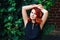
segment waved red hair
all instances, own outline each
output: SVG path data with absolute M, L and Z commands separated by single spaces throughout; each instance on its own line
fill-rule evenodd
M 35 10 L 37 16 L 36 17 L 36 22 L 37 24 L 41 24 L 42 20 L 41 18 L 43 14 L 41 10 L 39 8 L 35 7 L 33 8 L 31 8 Z M 31 21 L 30 17 L 29 19 L 28 17 L 28 22 Z

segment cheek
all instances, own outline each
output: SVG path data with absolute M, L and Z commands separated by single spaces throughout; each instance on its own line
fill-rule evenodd
M 33 16 L 32 12 L 31 14 L 30 12 L 30 16 Z
M 36 15 L 33 16 L 36 18 Z

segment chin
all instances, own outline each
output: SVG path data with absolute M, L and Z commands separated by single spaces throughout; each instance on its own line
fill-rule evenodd
M 35 18 L 30 18 L 31 20 L 35 20 Z

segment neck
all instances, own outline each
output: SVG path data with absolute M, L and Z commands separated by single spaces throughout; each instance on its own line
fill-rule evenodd
M 35 20 L 32 20 L 32 23 L 35 23 Z

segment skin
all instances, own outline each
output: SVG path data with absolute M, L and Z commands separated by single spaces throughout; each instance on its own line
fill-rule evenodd
M 32 21 L 32 23 L 35 23 L 36 15 L 37 17 L 35 10 L 33 8 L 30 14 L 30 17 Z
M 22 15 L 24 22 L 25 28 L 26 26 L 26 25 L 28 22 L 28 16 L 26 10 L 32 9 L 31 14 L 30 12 L 30 17 L 32 21 L 33 24 L 35 21 L 36 16 L 35 11 L 35 10 L 31 8 L 36 7 L 40 9 L 41 9 L 41 10 L 43 13 L 44 14 L 41 19 L 42 19 L 42 23 L 40 25 L 41 31 L 48 17 L 48 11 L 46 9 L 45 10 L 41 4 L 35 5 L 37 4 L 32 4 L 34 5 L 30 5 L 24 6 L 22 8 Z
M 32 20 L 36 19 L 36 13 L 34 9 L 33 8 L 30 14 L 31 21 Z

